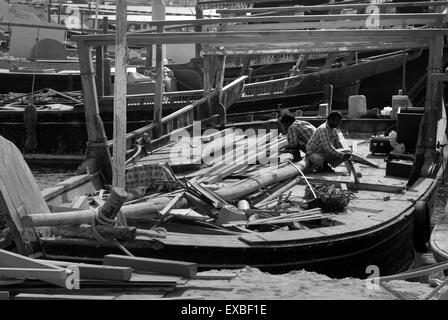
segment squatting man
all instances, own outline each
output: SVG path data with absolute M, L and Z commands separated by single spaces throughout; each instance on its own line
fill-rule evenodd
M 334 172 L 335 168 L 352 157 L 350 150 L 344 149 L 337 133 L 337 129 L 342 119 L 342 114 L 337 111 L 330 112 L 325 123 L 316 128 L 308 122 L 301 120 L 296 120 L 293 114 L 288 111 L 284 111 L 279 119 L 279 123 L 280 131 L 286 135 L 288 143 L 287 151 L 293 154 L 293 161 L 298 161 L 302 160 L 300 152 L 305 153 L 305 170 L 321 172 Z

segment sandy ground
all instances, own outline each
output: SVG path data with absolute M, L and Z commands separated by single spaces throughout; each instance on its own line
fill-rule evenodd
M 393 290 L 393 294 L 383 288 L 369 289 L 365 280 L 351 278 L 333 279 L 321 274 L 299 270 L 280 275 L 274 275 L 262 272 L 258 269 L 248 267 L 236 271 L 223 270 L 219 272 L 233 272 L 238 274 L 233 280 L 190 280 L 185 284 L 179 285 L 174 292 L 166 294 L 165 297 L 201 297 L 205 299 L 230 300 L 256 300 L 260 299 L 269 300 L 325 300 L 329 299 L 336 300 L 393 300 L 398 299 L 417 300 L 422 299 L 434 289 L 427 284 L 418 282 L 396 281 L 388 282 L 388 286 Z

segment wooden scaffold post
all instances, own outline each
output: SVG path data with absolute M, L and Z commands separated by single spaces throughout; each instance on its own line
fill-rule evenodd
M 127 0 L 117 0 L 116 7 L 116 48 L 115 71 L 114 102 L 114 126 L 113 137 L 114 141 L 113 148 L 113 179 L 112 186 L 125 189 L 126 132 L 126 125 L 127 121 L 126 116 L 127 72 L 126 36 L 127 28 Z
M 154 101 L 154 118 L 155 129 L 153 133 L 153 137 L 156 138 L 160 137 L 162 133 L 162 115 L 163 93 L 163 89 L 164 85 L 163 80 L 163 68 L 165 57 L 165 53 L 166 49 L 164 45 L 160 44 L 156 44 L 156 64 L 155 62 L 156 72 L 155 92 Z M 165 0 L 154 0 L 152 8 L 152 17 L 153 21 L 158 20 L 165 20 L 166 13 L 165 4 Z M 157 33 L 164 33 L 164 26 L 162 25 L 157 27 Z

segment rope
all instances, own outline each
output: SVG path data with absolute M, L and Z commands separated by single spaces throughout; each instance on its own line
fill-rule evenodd
M 167 230 L 164 228 L 160 227 L 156 227 L 156 228 L 150 230 L 138 229 L 137 230 L 137 235 L 146 236 L 146 237 L 155 238 L 166 238 L 167 234 Z
M 448 262 L 443 262 L 441 263 L 437 263 L 430 266 L 427 266 L 419 268 L 409 271 L 388 276 L 373 278 L 371 278 L 375 281 L 385 281 L 400 280 L 404 280 L 410 278 L 414 278 L 416 277 L 429 275 L 438 272 L 448 270 Z
M 423 299 L 425 300 L 429 300 L 433 298 L 436 294 L 440 293 L 441 289 L 447 285 L 448 285 L 448 279 L 446 279 L 440 284 Z

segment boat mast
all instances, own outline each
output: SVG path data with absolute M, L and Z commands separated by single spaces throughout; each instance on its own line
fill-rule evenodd
M 126 139 L 126 125 L 127 121 L 126 117 L 127 73 L 126 37 L 127 25 L 127 0 L 117 0 L 116 7 L 116 26 L 115 45 L 116 49 L 115 66 L 114 106 L 114 126 L 113 137 L 114 141 L 113 148 L 113 161 L 112 170 L 113 176 L 112 183 L 113 187 L 125 188 L 125 173 Z

